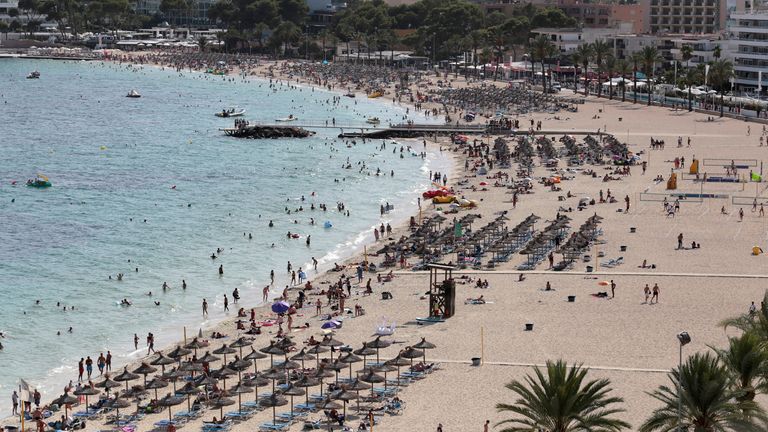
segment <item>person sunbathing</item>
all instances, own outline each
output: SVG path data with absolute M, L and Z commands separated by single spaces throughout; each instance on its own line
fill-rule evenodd
M 202 423 L 206 424 L 210 424 L 217 425 L 224 424 L 225 420 L 218 420 L 216 416 L 214 416 L 210 422 L 203 421 L 205 422 Z
M 468 304 L 484 304 L 486 303 L 482 294 L 480 297 L 476 298 L 468 298 L 466 302 Z
M 411 371 L 414 372 L 426 372 L 430 370 L 434 367 L 434 363 L 429 363 L 429 364 L 422 362 L 420 362 L 411 367 Z
M 388 282 L 394 279 L 395 277 L 392 270 L 391 269 L 383 279 L 384 282 Z

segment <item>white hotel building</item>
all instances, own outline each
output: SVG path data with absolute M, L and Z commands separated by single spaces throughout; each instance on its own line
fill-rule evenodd
M 768 90 L 768 10 L 762 10 L 751 12 L 731 12 L 729 29 L 730 39 L 730 48 L 729 53 L 734 65 L 734 85 L 737 90 L 750 90 L 758 87 L 758 76 L 762 74 L 762 90 Z

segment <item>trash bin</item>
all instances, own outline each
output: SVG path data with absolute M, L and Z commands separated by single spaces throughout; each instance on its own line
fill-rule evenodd
M 525 326 L 525 330 L 528 331 L 532 331 L 533 329 L 534 324 L 532 323 L 526 323 Z
M 636 227 L 630 227 L 630 233 L 636 233 Z
M 474 357 L 471 359 L 472 365 L 473 366 L 480 366 L 481 362 L 481 358 L 479 357 Z
M 575 295 L 571 295 L 567 297 L 569 303 L 570 302 L 575 302 L 576 295 L 575 297 Z
M 627 246 L 626 245 L 622 245 L 621 244 L 620 249 L 621 252 L 625 252 L 627 250 Z
M 589 273 L 593 272 L 593 266 L 586 266 L 586 272 Z

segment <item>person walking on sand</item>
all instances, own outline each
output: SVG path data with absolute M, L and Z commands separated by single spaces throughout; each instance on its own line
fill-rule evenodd
M 653 288 L 652 291 L 651 304 L 653 304 L 655 299 L 655 302 L 658 303 L 659 299 L 659 294 L 660 290 L 657 283 L 655 283 Z
M 739 211 L 739 222 L 741 222 L 743 221 L 744 213 L 743 208 L 740 208 Z
M 85 364 L 87 376 L 88 379 L 91 379 L 92 374 L 93 370 L 92 365 L 93 367 L 93 360 L 88 355 L 85 361 Z
M 613 279 L 612 281 L 611 279 L 610 284 L 611 290 L 611 294 L 612 298 L 615 298 L 615 292 L 616 284 Z
M 16 391 L 14 390 L 11 397 L 12 401 L 12 415 L 18 415 L 18 405 L 19 407 L 18 399 L 18 395 Z
M 437 431 L 435 432 L 443 432 L 443 428 L 442 423 L 439 423 L 437 427 Z
M 485 422 L 483 432 L 489 432 L 490 428 L 489 423 L 490 425 L 490 421 L 489 420 L 485 420 L 487 421 Z
M 97 367 L 99 370 L 100 377 L 103 374 L 106 362 L 106 358 L 105 358 L 103 353 L 100 353 L 100 355 L 97 360 Z
M 269 285 L 268 285 L 264 287 L 262 291 L 263 293 L 263 302 L 267 302 L 268 300 L 269 293 L 270 289 Z
M 78 377 L 78 381 L 82 381 L 85 368 L 84 367 L 84 360 L 82 357 L 78 363 L 78 370 L 79 374 Z
M 202 309 L 203 315 L 204 317 L 208 316 L 208 304 L 206 299 L 204 298 L 202 302 Z
M 630 206 L 630 197 L 627 195 L 626 195 L 624 200 L 626 205 L 625 212 L 629 212 Z
M 138 346 L 139 338 L 137 334 L 135 332 L 134 337 L 134 344 L 135 350 L 138 350 Z
M 651 290 L 648 284 L 646 284 L 644 288 L 645 300 L 645 304 L 647 304 L 649 300 L 651 294 Z
M 683 233 L 680 233 L 677 238 L 678 244 L 677 248 L 678 250 L 683 248 L 683 242 L 684 236 L 683 238 Z
M 229 311 L 228 305 L 229 307 L 229 302 L 228 298 L 226 294 L 224 294 L 224 311 Z
M 316 302 L 316 315 L 318 315 L 319 316 L 322 312 L 322 302 L 319 298 Z

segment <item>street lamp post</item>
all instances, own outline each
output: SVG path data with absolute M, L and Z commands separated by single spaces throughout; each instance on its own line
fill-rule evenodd
M 433 38 L 432 57 L 432 66 L 434 70 L 436 55 L 436 33 L 433 33 Z
M 681 370 L 682 366 L 682 355 L 683 347 L 691 342 L 691 336 L 686 332 L 682 332 L 676 335 L 679 342 L 679 354 L 678 377 L 678 432 L 683 432 L 682 421 L 682 384 L 681 382 L 682 374 Z
M 308 60 L 308 53 L 309 37 L 308 28 L 310 27 L 307 25 L 305 25 L 305 60 Z

